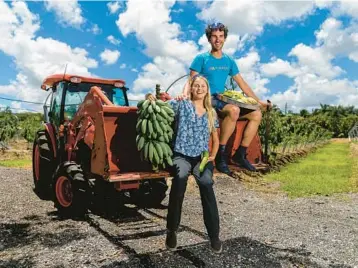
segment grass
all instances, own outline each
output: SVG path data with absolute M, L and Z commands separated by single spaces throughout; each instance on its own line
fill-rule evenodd
M 0 160 L 0 166 L 5 167 L 9 167 L 26 168 L 31 168 L 32 164 L 32 160 L 30 159 L 17 159 L 13 160 Z
M 279 181 L 281 189 L 288 193 L 288 197 L 299 197 L 315 195 L 331 195 L 337 193 L 358 192 L 358 179 L 356 176 L 356 169 L 358 164 L 356 159 L 350 152 L 350 147 L 349 143 L 339 143 L 333 142 L 319 149 L 305 158 L 297 163 L 291 164 L 281 169 L 280 172 L 269 174 L 264 179 L 269 182 Z

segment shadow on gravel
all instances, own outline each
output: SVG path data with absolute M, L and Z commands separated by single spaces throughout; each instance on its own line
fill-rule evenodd
M 33 267 L 35 266 L 35 264 L 32 260 L 31 258 L 22 258 L 20 259 L 13 259 L 8 261 L 4 261 L 0 260 L 0 267 L 9 268 L 10 268 Z
M 281 249 L 261 243 L 261 242 L 244 237 L 240 237 L 224 241 L 224 251 L 220 254 L 216 254 L 212 253 L 209 247 L 209 243 L 200 243 L 183 248 L 179 248 L 174 252 L 164 251 L 147 254 L 135 255 L 127 261 L 123 262 L 114 262 L 100 267 L 104 268 L 121 267 L 173 267 L 251 267 L 255 267 L 259 268 L 266 267 L 328 267 L 338 267 L 347 268 L 352 267 L 343 264 L 333 263 L 328 265 L 326 262 L 310 258 L 311 253 L 301 248 L 297 249 Z
M 35 230 L 31 230 L 32 223 L 0 223 L 0 234 L 1 250 L 4 250 L 17 247 L 17 248 L 27 246 L 33 243 L 40 243 L 48 247 L 54 247 L 63 246 L 76 240 L 80 240 L 85 238 L 88 236 L 75 229 L 65 228 L 59 232 L 54 233 L 38 232 Z

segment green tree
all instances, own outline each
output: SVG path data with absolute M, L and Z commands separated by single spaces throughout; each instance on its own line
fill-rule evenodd
M 4 112 L 0 112 L 0 142 L 7 144 L 8 141 L 15 136 L 19 128 L 18 122 L 18 118 L 12 113 L 9 107 L 7 107 Z

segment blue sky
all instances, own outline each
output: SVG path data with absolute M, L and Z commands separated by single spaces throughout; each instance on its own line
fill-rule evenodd
M 229 27 L 229 34 L 224 49 L 237 63 L 243 77 L 261 99 L 270 99 L 282 109 L 286 104 L 291 110 L 298 111 L 304 108 L 310 110 L 324 103 L 334 105 L 358 105 L 358 64 L 358 21 L 355 15 L 358 11 L 358 3 L 353 1 L 341 2 L 303 1 L 299 2 L 201 1 L 197 2 L 181 1 L 124 1 L 118 2 L 92 1 L 82 2 L 74 1 L 4 2 L 0 1 L 0 80 L 0 97 L 42 102 L 47 95 L 40 90 L 41 82 L 46 75 L 63 71 L 67 63 L 69 73 L 124 79 L 130 89 L 129 98 L 135 100 L 140 99 L 158 83 L 164 88 L 177 78 L 186 73 L 194 56 L 209 49 L 204 33 L 205 26 L 212 21 L 221 21 Z M 0 99 L 0 106 L 11 106 L 16 111 L 23 109 L 40 110 L 41 106 L 9 101 Z M 174 86 L 171 92 L 175 96 L 181 89 L 183 81 Z

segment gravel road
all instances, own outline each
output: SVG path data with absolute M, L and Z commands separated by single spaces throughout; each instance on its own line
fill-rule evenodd
M 291 200 L 282 195 L 264 194 L 249 190 L 238 180 L 226 177 L 216 177 L 216 190 L 221 220 L 221 236 L 224 241 L 224 249 L 220 256 L 211 252 L 202 220 L 201 207 L 198 189 L 192 186 L 187 192 L 185 201 L 181 227 L 178 236 L 179 249 L 175 252 L 168 252 L 164 246 L 166 209 L 136 209 L 130 206 L 116 219 L 107 219 L 91 214 L 84 220 L 61 219 L 57 214 L 52 202 L 39 200 L 32 191 L 32 175 L 30 170 L 18 169 L 0 168 L 0 267 L 192 267 L 358 267 L 358 194 L 352 194 L 327 197 L 302 198 Z M 166 198 L 163 204 L 168 204 Z

